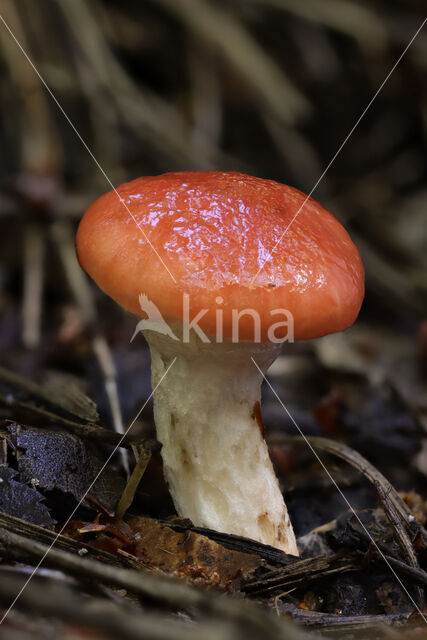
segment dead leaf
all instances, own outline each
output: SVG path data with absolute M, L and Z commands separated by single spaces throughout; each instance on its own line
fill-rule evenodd
M 131 519 L 128 523 L 133 532 L 135 540 L 135 555 L 143 562 L 162 571 L 175 574 L 182 578 L 188 578 L 194 582 L 220 587 L 229 590 L 236 590 L 241 580 L 256 570 L 262 562 L 257 556 L 230 550 L 202 535 L 190 531 L 178 532 L 150 518 L 137 517 Z
M 52 402 L 62 409 L 88 423 L 99 423 L 99 414 L 97 408 L 96 403 L 85 394 L 79 387 L 74 376 L 69 375 L 56 371 L 50 373 L 47 379 L 41 386 L 43 393 L 50 398 Z
M 85 442 L 76 436 L 65 431 L 26 427 L 13 423 L 6 427 L 12 437 L 12 441 L 17 449 L 17 462 L 21 481 L 29 483 L 35 479 L 40 488 L 49 491 L 56 489 L 66 493 L 71 493 L 78 501 L 84 496 L 104 463 L 108 454 L 101 454 L 94 445 Z M 109 467 L 102 474 L 91 489 L 90 505 L 96 504 L 96 508 L 111 513 L 114 509 L 124 489 L 125 481 L 116 470 Z
M 0 466 L 0 511 L 38 525 L 45 527 L 54 528 L 55 522 L 51 517 L 47 508 L 42 502 L 45 498 L 36 489 L 25 485 L 16 478 L 19 473 L 15 470 L 4 466 Z
M 37 409 L 44 409 L 58 416 L 58 421 L 63 418 L 86 422 L 91 424 L 98 423 L 99 416 L 96 404 L 80 390 L 77 384 L 77 379 L 73 376 L 56 372 L 51 374 L 45 383 L 41 385 L 14 372 L 0 366 L 0 395 L 8 400 L 8 404 L 12 404 L 17 401 L 26 404 L 27 413 L 31 413 L 32 406 L 37 417 Z
M 241 580 L 250 576 L 264 562 L 258 556 L 228 549 L 204 536 L 191 531 L 178 532 L 154 519 L 143 517 L 134 517 L 127 522 L 102 516 L 93 523 L 84 523 L 80 521 L 73 521 L 68 524 L 64 532 L 67 536 L 100 550 L 129 558 L 135 567 L 143 566 L 145 570 L 172 574 L 197 584 L 233 591 L 239 588 Z
M 127 523 L 121 520 L 113 519 L 103 515 L 98 515 L 93 523 L 89 523 L 80 521 L 70 521 L 66 526 L 64 530 L 64 534 L 73 539 L 100 550 L 106 551 L 111 554 L 116 555 L 126 555 L 135 559 L 135 565 L 138 566 L 134 553 L 134 535 Z

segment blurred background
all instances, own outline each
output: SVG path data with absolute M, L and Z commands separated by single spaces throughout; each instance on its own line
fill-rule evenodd
M 103 420 L 110 425 L 128 421 L 149 392 L 148 355 L 141 336 L 129 347 L 135 322 L 84 278 L 75 260 L 73 243 L 76 226 L 88 204 L 110 187 L 105 173 L 114 185 L 141 175 L 184 169 L 236 170 L 287 183 L 309 193 L 424 19 L 425 2 L 394 0 L 136 0 L 1 0 L 2 16 L 68 116 L 69 124 L 4 25 L 0 23 L 0 359 L 3 366 L 44 383 L 59 379 L 72 380 L 97 401 Z M 304 431 L 345 439 L 385 470 L 401 489 L 422 486 L 427 468 L 426 426 L 427 316 L 427 30 L 423 29 L 312 195 L 342 220 L 360 250 L 366 269 L 367 298 L 357 325 L 345 334 L 291 347 L 271 371 L 272 380 Z M 292 480 L 287 487 L 297 499 L 298 491 L 306 492 L 309 481 L 297 478 L 305 460 L 281 449 L 274 454 L 276 467 Z M 265 418 L 269 430 L 293 432 L 280 407 L 266 393 Z M 329 514 L 294 509 L 298 532 L 324 521 Z M 312 484 L 319 493 L 318 469 L 312 471 Z M 358 484 L 353 485 L 355 501 L 361 495 Z M 149 408 L 142 417 L 150 424 Z

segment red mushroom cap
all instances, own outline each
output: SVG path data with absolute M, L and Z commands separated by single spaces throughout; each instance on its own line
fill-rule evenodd
M 223 310 L 224 339 L 231 337 L 232 310 L 251 309 L 261 315 L 262 339 L 266 339 L 268 328 L 278 322 L 278 315 L 270 315 L 273 309 L 286 309 L 294 315 L 294 339 L 313 338 L 344 329 L 353 323 L 358 314 L 364 295 L 364 269 L 357 249 L 340 223 L 315 200 L 309 199 L 283 236 L 285 230 L 305 200 L 306 195 L 291 187 L 240 173 L 211 172 L 179 172 L 137 179 L 103 195 L 88 208 L 79 226 L 77 237 L 77 253 L 81 265 L 104 291 L 129 311 L 143 317 L 139 301 L 140 293 L 156 304 L 167 323 L 174 325 L 182 323 L 183 292 L 189 295 L 191 319 L 201 310 L 207 310 L 197 325 L 209 335 L 215 335 L 218 308 Z M 253 318 L 242 315 L 239 325 L 239 339 L 251 340 L 254 333 Z M 118 195 L 132 213 L 131 217 Z

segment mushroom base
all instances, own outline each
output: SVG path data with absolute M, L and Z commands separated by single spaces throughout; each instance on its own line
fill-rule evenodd
M 190 518 L 195 525 L 247 537 L 278 548 L 290 554 L 298 555 L 294 533 L 263 436 L 259 413 L 262 377 L 251 359 L 252 355 L 262 370 L 266 370 L 278 354 L 279 346 L 269 343 L 256 344 L 242 343 L 205 344 L 197 340 L 186 344 L 149 330 L 143 332 L 150 347 L 152 362 L 152 384 L 154 389 L 175 357 L 175 361 L 154 394 L 154 414 L 158 438 L 161 443 L 165 476 L 178 513 L 183 517 Z

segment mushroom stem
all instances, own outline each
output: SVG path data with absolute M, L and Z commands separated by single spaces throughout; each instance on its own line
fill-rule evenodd
M 144 333 L 150 347 L 152 362 L 152 384 L 154 388 L 175 358 L 166 378 L 156 391 L 154 398 L 154 413 L 158 438 L 162 445 L 164 471 L 177 511 L 181 516 L 190 518 L 195 525 L 243 536 L 274 546 L 290 554 L 298 555 L 295 538 L 288 514 L 258 421 L 256 408 L 260 400 L 262 376 L 251 360 L 252 355 L 261 369 L 265 371 L 278 354 L 281 345 L 270 343 L 203 343 L 196 337 L 188 344 L 147 329 Z

